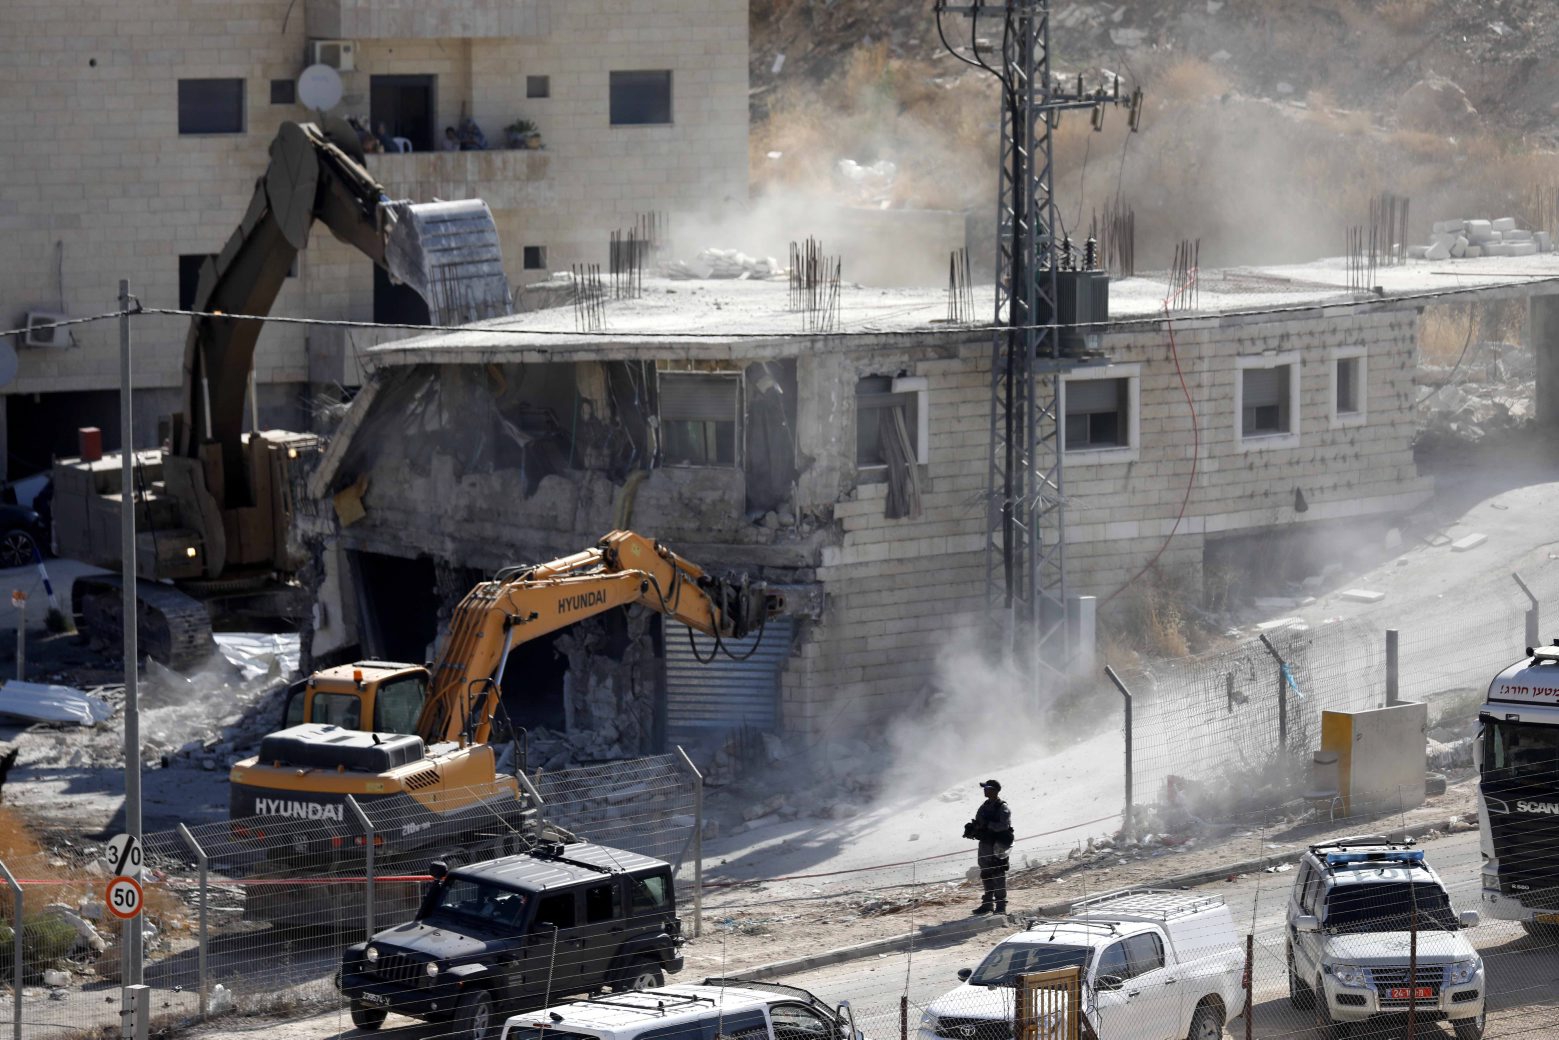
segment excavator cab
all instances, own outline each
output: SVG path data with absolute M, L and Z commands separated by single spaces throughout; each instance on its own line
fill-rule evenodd
M 380 733 L 413 734 L 427 695 L 430 673 L 422 666 L 394 662 L 360 661 L 352 664 L 323 670 L 289 688 L 284 717 L 285 728 L 305 723 L 331 725 L 350 730 L 367 730 Z

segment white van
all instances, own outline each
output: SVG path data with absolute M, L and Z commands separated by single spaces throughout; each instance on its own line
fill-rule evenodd
M 1243 945 L 1222 897 L 1159 890 L 1135 890 L 1106 894 L 1075 904 L 1067 918 L 1035 921 L 994 948 L 976 969 L 960 969 L 961 986 L 934 1000 L 922 1017 L 918 1040 L 1008 1040 L 1012 1036 L 1017 976 L 1074 966 L 1082 968 L 1083 1012 L 1101 1040 L 1218 1040 L 1225 1024 L 1244 1010 Z
M 727 982 L 710 978 L 700 985 L 678 984 L 654 989 L 615 992 L 515 1015 L 506 1020 L 500 1040 L 740 1040 L 865 1040 L 855 1027 L 848 1002 L 831 1008 L 804 989 L 766 982 Z

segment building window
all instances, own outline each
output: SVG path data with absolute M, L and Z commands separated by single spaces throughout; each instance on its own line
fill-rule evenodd
M 1335 348 L 1329 352 L 1332 382 L 1330 423 L 1335 427 L 1361 425 L 1367 421 L 1367 356 L 1363 347 Z
M 661 373 L 658 378 L 659 396 L 659 422 L 663 462 L 670 465 L 733 466 L 739 465 L 739 433 L 742 393 L 740 373 Z
M 296 83 L 290 79 L 272 79 L 270 83 L 270 105 L 290 105 L 296 103 Z
M 550 98 L 550 77 L 545 75 L 527 75 L 526 80 L 526 98 L 531 99 L 543 99 Z
M 672 74 L 670 70 L 642 71 L 613 71 L 609 72 L 610 88 L 610 122 L 612 126 L 631 125 L 663 125 L 672 123 Z
M 1128 381 L 1124 379 L 1093 379 L 1075 381 L 1067 385 L 1065 413 L 1065 449 L 1070 450 L 1129 447 L 1129 404 Z
M 183 254 L 178 257 L 179 298 L 179 310 L 192 310 L 195 303 L 201 269 L 207 259 L 215 259 L 214 254 Z
M 1299 401 L 1299 363 L 1297 353 L 1239 358 L 1236 391 L 1237 439 L 1243 448 L 1289 447 L 1297 444 L 1300 430 Z
M 900 452 L 895 447 L 895 441 L 908 447 L 908 454 L 916 463 L 925 464 L 928 460 L 928 435 L 927 382 L 926 378 L 871 376 L 858 380 L 856 392 L 857 418 L 856 441 L 856 461 L 859 468 L 888 466 Z
M 183 134 L 228 134 L 243 133 L 245 129 L 245 81 L 241 79 L 179 79 L 178 84 L 178 133 Z
M 1076 462 L 1134 461 L 1138 455 L 1139 431 L 1140 365 L 1118 364 L 1072 372 L 1063 379 L 1062 388 L 1064 422 L 1062 432 L 1064 451 Z
M 547 270 L 546 246 L 532 246 L 523 246 L 523 268 L 527 270 Z

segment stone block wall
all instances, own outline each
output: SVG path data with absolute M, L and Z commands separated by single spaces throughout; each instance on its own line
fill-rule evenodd
M 79 316 L 113 309 L 121 277 L 148 307 L 178 304 L 178 255 L 218 252 L 241 219 L 281 121 L 310 119 L 303 105 L 269 103 L 272 80 L 295 80 L 305 63 L 309 34 L 302 6 L 285 0 L 18 0 L 7 4 L 0 51 L 10 75 L 0 98 L 0 127 L 13 145 L 0 154 L 0 228 L 9 246 L 0 264 L 0 313 L 6 326 L 29 310 L 61 310 Z M 435 104 L 441 128 L 471 112 L 496 148 L 503 146 L 503 126 L 522 115 L 542 125 L 546 151 L 374 156 L 369 165 L 391 194 L 424 199 L 492 196 L 512 282 L 546 274 L 521 270 L 523 245 L 544 245 L 549 268 L 607 260 L 609 231 L 630 226 L 636 214 L 744 202 L 747 182 L 747 7 L 735 0 L 658 0 L 624 5 L 595 0 L 527 4 L 512 18 L 493 5 L 464 3 L 455 19 L 426 20 L 426 5 L 397 4 L 376 22 L 373 4 L 308 5 L 316 32 L 331 21 L 385 31 L 470 31 L 473 37 L 367 38 L 357 41 L 357 71 L 342 74 L 346 95 L 336 113 L 368 115 L 370 77 L 376 73 L 436 75 Z M 365 320 L 373 314 L 372 266 L 318 227 L 272 313 Z M 117 385 L 117 327 L 106 323 L 76 328 L 74 348 L 23 350 L 18 378 L 0 394 L 102 389 Z M 355 373 L 356 366 L 310 356 L 360 348 L 363 337 L 273 325 L 262 334 L 255 362 L 260 383 L 302 384 L 314 370 Z M 180 78 L 238 78 L 245 80 L 245 130 L 237 134 L 179 135 L 176 110 Z M 672 69 L 673 124 L 612 128 L 607 117 L 608 74 L 611 69 Z M 136 324 L 138 386 L 179 385 L 187 320 L 142 318 Z M 550 99 L 526 99 L 526 75 L 550 76 Z M 508 24 L 535 35 L 498 37 Z

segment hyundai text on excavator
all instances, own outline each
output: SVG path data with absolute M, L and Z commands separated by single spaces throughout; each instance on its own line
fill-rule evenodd
M 284 122 L 269 148 L 269 161 L 240 224 L 222 250 L 201 267 L 185 349 L 182 411 L 167 421 L 163 450 L 136 452 L 134 488 L 121 488 L 121 457 L 62 459 L 54 466 L 54 525 L 60 554 L 115 570 L 121 568 L 120 515 L 128 507 L 136 513 L 140 645 L 145 652 L 179 669 L 199 661 L 210 649 L 213 616 L 302 620 L 312 607 L 293 577 L 299 564 L 287 544 L 297 460 L 318 450 L 314 435 L 259 429 L 251 362 L 263 322 L 225 315 L 267 315 L 316 220 L 424 298 L 433 324 L 456 324 L 510 313 L 511 299 L 492 214 L 481 200 L 416 204 L 391 199 L 366 168 L 356 132 L 341 120 L 326 118 L 321 125 Z M 105 641 L 119 638 L 119 575 L 80 577 L 73 585 L 73 606 L 89 636 Z M 246 397 L 252 419 L 245 434 Z
M 431 666 L 368 661 L 320 671 L 292 693 L 287 727 L 264 738 L 258 756 L 236 763 L 230 774 L 230 815 L 234 836 L 264 851 L 269 873 L 327 875 L 334 864 L 360 870 L 365 831 L 346 804 L 350 795 L 373 822 L 377 864 L 422 868 L 433 857 L 452 863 L 476 861 L 557 838 L 536 824 L 534 804 L 516 776 L 499 772 L 491 735 L 501 704 L 505 664 L 514 647 L 616 607 L 639 604 L 714 638 L 717 650 L 726 639 L 742 639 L 785 609 L 783 596 L 742 579 L 712 575 L 641 534 L 615 530 L 590 549 L 541 565 L 505 569 L 464 596 L 452 618 L 438 658 Z M 250 887 L 245 916 L 271 921 L 339 919 L 354 912 L 363 886 L 313 884 L 294 890 L 281 886 Z M 403 732 L 384 732 L 388 725 L 415 719 Z

